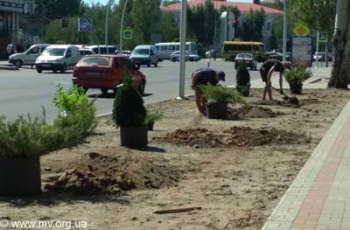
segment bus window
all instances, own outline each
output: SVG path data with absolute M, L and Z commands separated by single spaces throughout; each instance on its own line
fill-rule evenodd
M 175 51 L 175 46 L 173 45 L 169 45 L 168 49 L 169 48 L 168 50 L 171 51 Z
M 180 45 L 176 45 L 175 47 L 176 51 L 180 50 Z
M 189 45 L 186 45 L 186 51 L 190 50 L 189 49 Z
M 168 49 L 169 48 L 165 45 L 160 47 L 161 49 L 161 51 L 167 51 Z

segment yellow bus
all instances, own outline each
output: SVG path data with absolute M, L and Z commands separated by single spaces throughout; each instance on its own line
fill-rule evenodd
M 265 47 L 264 43 L 259 42 L 247 41 L 224 41 L 223 46 L 223 52 L 222 52 L 224 60 L 229 60 L 234 61 L 235 57 L 238 53 L 252 53 L 256 58 L 258 62 L 262 62 L 262 61 L 266 60 L 265 53 Z

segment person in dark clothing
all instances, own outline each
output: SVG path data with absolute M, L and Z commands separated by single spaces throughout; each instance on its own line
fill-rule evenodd
M 267 99 L 266 98 L 266 94 L 268 94 L 270 100 L 272 100 L 272 91 L 271 78 L 274 71 L 278 71 L 280 73 L 279 78 L 280 94 L 283 94 L 283 74 L 284 70 L 287 66 L 280 61 L 276 59 L 267 59 L 262 65 L 260 69 L 260 72 L 262 80 L 266 83 L 263 94 L 263 100 Z
M 225 73 L 222 71 L 216 71 L 208 67 L 202 67 L 204 68 L 197 69 L 192 75 L 192 83 L 191 87 L 195 90 L 195 98 L 197 107 L 200 113 L 204 113 L 205 112 L 204 107 L 205 109 L 205 100 L 203 97 L 202 92 L 198 86 L 210 84 L 211 85 L 218 85 L 218 84 L 220 80 L 225 81 Z

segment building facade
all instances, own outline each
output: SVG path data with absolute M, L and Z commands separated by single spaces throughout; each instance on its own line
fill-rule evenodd
M 0 57 L 2 58 L 6 57 L 6 50 L 7 44 L 14 42 L 15 43 L 21 42 L 21 39 L 19 27 L 19 19 L 21 15 L 25 14 L 29 14 L 33 13 L 33 2 L 29 0 L 0 0 Z
M 237 7 L 241 14 L 239 19 L 237 20 L 241 21 L 249 13 L 251 9 L 254 11 L 258 11 L 261 9 L 263 9 L 266 15 L 265 24 L 262 29 L 263 40 L 261 42 L 266 44 L 268 39 L 271 35 L 272 23 L 275 18 L 284 14 L 284 12 L 276 9 L 260 5 L 260 0 L 254 0 L 253 3 L 229 2 L 221 0 L 212 0 L 213 5 L 216 10 L 219 10 L 223 6 L 228 6 Z M 176 3 L 162 7 L 163 12 L 164 11 L 170 12 L 174 14 L 175 23 L 178 25 L 180 24 L 181 10 L 181 3 Z M 189 8 L 193 8 L 199 5 L 204 5 L 206 0 L 188 0 L 187 4 Z

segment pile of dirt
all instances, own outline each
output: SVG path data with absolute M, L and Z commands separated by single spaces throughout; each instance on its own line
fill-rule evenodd
M 274 112 L 270 109 L 257 106 L 245 106 L 237 109 L 229 108 L 228 110 L 227 119 L 236 119 L 255 118 L 271 118 L 281 115 Z
M 115 156 L 107 155 L 103 155 L 95 152 L 91 152 L 84 155 L 78 164 L 69 165 L 65 171 L 58 176 L 53 177 L 44 184 L 44 189 L 48 191 L 65 191 L 75 193 L 81 195 L 106 194 L 111 194 L 134 189 L 155 188 L 172 185 L 178 182 L 181 177 L 181 170 L 163 163 L 158 163 L 151 158 L 144 155 L 139 155 L 123 154 Z
M 208 147 L 220 147 L 239 146 L 237 147 L 250 146 L 275 145 L 294 144 L 301 144 L 310 143 L 311 139 L 302 134 L 298 134 L 282 130 L 278 130 L 273 128 L 263 128 L 255 129 L 248 127 L 239 127 L 235 126 L 221 132 L 216 132 L 203 128 L 179 129 L 163 136 L 154 138 L 155 141 L 162 141 L 179 145 L 184 145 L 197 148 Z
M 275 106 L 282 106 L 287 107 L 298 108 L 302 105 L 297 98 L 293 97 L 283 101 L 275 100 L 259 100 L 251 103 L 257 105 Z
M 243 146 L 253 146 L 274 145 L 297 144 L 301 144 L 310 143 L 311 139 L 302 134 L 298 134 L 290 132 L 283 130 L 278 130 L 274 128 L 264 128 L 254 129 L 250 127 L 240 127 L 234 126 L 227 130 L 222 131 L 224 132 L 222 133 L 229 134 L 227 141 L 228 145 Z

